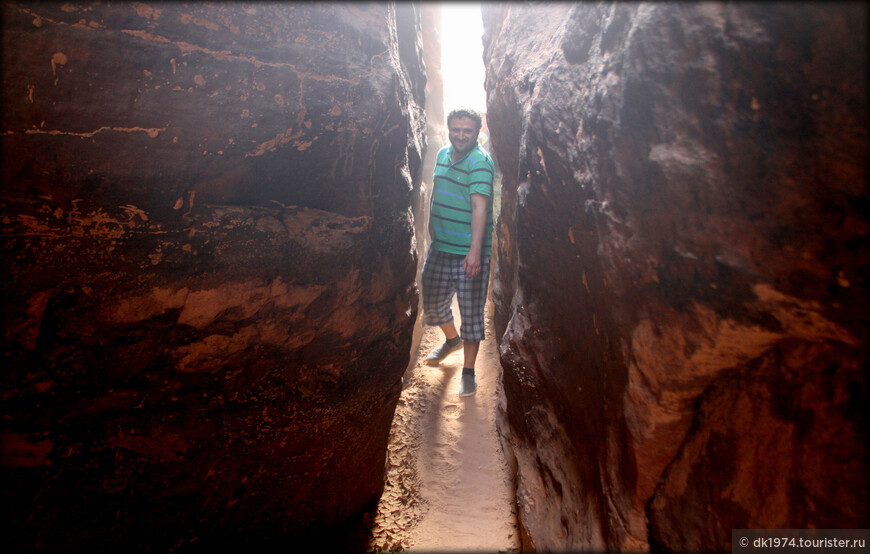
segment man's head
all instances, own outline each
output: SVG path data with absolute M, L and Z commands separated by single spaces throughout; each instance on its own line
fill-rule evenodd
M 447 124 L 449 135 L 449 139 L 454 148 L 456 154 L 464 155 L 471 150 L 477 145 L 477 140 L 482 124 L 482 116 L 474 110 L 466 108 L 461 108 L 451 111 L 447 118 Z

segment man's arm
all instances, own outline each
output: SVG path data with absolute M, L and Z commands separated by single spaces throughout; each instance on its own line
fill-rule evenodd
M 428 211 L 428 221 L 427 230 L 429 235 L 430 241 L 434 241 L 434 234 L 432 214 L 432 205 L 434 201 L 435 191 L 433 183 L 433 187 L 429 198 Z
M 463 269 L 467 278 L 472 279 L 478 276 L 481 271 L 481 255 L 484 231 L 486 226 L 488 198 L 485 194 L 473 193 L 471 195 L 472 214 L 471 227 L 471 245 L 468 253 L 463 263 Z

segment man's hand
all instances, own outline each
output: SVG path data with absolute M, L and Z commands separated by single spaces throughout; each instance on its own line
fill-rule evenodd
M 484 195 L 476 193 L 471 193 L 472 217 L 471 226 L 472 234 L 471 245 L 467 254 L 463 262 L 463 269 L 467 279 L 473 279 L 480 275 L 481 271 L 481 254 L 484 230 L 487 216 L 488 198 Z
M 481 269 L 481 257 L 479 251 L 475 253 L 476 252 L 469 251 L 463 262 L 463 270 L 467 279 L 473 279 L 480 275 Z

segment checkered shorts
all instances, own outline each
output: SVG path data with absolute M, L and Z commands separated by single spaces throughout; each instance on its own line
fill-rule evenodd
M 482 256 L 480 274 L 475 278 L 470 280 L 465 277 L 462 267 L 465 256 L 441 252 L 430 247 L 422 272 L 422 284 L 423 306 L 426 325 L 438 326 L 452 322 L 454 318 L 451 306 L 453 295 L 457 294 L 461 321 L 459 332 L 463 341 L 478 342 L 485 339 L 484 309 L 488 291 L 491 256 Z

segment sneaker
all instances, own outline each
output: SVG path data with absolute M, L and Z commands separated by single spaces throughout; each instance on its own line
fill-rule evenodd
M 459 396 L 470 396 L 475 394 L 477 386 L 475 373 L 473 369 L 464 368 L 461 379 L 459 390 Z
M 446 341 L 440 346 L 431 352 L 426 359 L 427 363 L 431 365 L 436 365 L 452 353 L 462 348 L 462 343 L 461 338 L 458 336 Z

